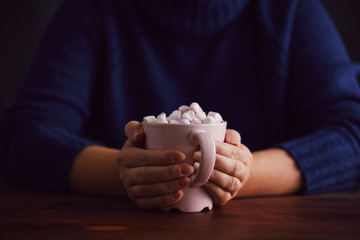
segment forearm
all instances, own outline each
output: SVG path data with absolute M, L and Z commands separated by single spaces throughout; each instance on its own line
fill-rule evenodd
M 238 197 L 251 196 L 258 196 L 275 195 L 290 194 L 298 192 L 302 187 L 303 182 L 301 174 L 295 162 L 289 154 L 283 150 L 279 149 L 270 149 L 252 153 L 254 158 L 250 172 L 250 177 L 242 189 L 238 192 Z
M 96 194 L 122 195 L 126 194 L 119 179 L 119 172 L 116 157 L 119 150 L 97 146 L 88 146 L 75 158 L 69 177 L 70 187 L 74 192 Z

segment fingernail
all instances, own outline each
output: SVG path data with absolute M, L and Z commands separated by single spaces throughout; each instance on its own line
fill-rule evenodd
M 193 158 L 193 159 L 198 160 L 200 160 L 201 156 L 200 152 L 196 151 L 195 153 L 194 151 Z
M 194 162 L 194 166 L 193 164 L 195 170 L 198 170 L 200 167 L 200 163 L 198 162 Z
M 175 200 L 179 200 L 177 199 L 181 198 L 182 194 L 182 190 L 181 190 L 174 192 L 172 195 L 174 199 Z
M 173 162 L 180 162 L 184 160 L 185 160 L 186 156 L 186 155 L 182 153 L 179 154 L 175 153 L 177 154 L 172 154 L 171 157 Z
M 191 178 L 182 178 L 178 181 L 178 185 L 181 189 L 187 187 L 189 184 L 191 180 L 189 179 Z
M 188 175 L 194 171 L 193 167 L 192 167 L 188 165 L 185 165 L 181 167 L 180 171 L 181 175 L 185 176 Z
M 239 147 L 240 145 L 238 143 L 234 142 L 230 142 L 228 143 L 234 146 Z
M 132 131 L 132 135 L 133 139 L 135 139 L 136 140 L 140 133 L 140 130 L 136 128 Z

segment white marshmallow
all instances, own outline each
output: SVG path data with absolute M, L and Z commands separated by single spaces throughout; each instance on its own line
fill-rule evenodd
M 143 118 L 143 121 L 146 122 L 150 122 L 154 123 L 158 122 L 154 115 L 150 115 L 152 116 L 147 116 Z
M 207 115 L 208 116 L 215 118 L 215 120 L 219 123 L 223 122 L 223 121 L 222 117 L 219 113 L 210 111 Z
M 223 122 L 222 116 L 219 113 L 210 111 L 207 115 L 203 110 L 197 102 L 192 102 L 190 106 L 184 105 L 180 106 L 177 111 L 175 110 L 167 117 L 165 113 L 161 113 L 156 117 L 152 115 L 144 117 L 143 120 L 145 122 L 162 123 L 167 124 L 165 123 L 176 124 L 217 124 Z
M 210 116 L 207 116 L 205 120 L 204 119 L 203 124 L 216 124 L 217 122 L 215 118 Z
M 191 124 L 191 122 L 187 119 L 183 118 L 178 121 L 182 124 Z
M 181 123 L 177 120 L 170 120 L 169 123 L 172 124 L 179 124 Z
M 168 121 L 165 114 L 161 114 L 157 116 L 157 121 L 160 123 L 168 123 Z

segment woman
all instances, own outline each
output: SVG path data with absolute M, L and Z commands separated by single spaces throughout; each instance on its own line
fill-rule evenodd
M 196 101 L 207 111 L 219 111 L 228 122 L 229 129 L 224 143 L 217 143 L 217 162 L 212 176 L 205 186 L 217 204 L 224 204 L 234 197 L 245 196 L 302 193 L 315 193 L 359 188 L 360 164 L 359 146 L 360 120 L 360 91 L 355 78 L 359 67 L 352 64 L 334 27 L 319 2 L 312 0 L 275 1 L 259 0 L 217 0 L 89 1 L 76 0 L 66 2 L 53 19 L 41 43 L 26 83 L 13 106 L 3 117 L 1 125 L 1 159 L 5 178 L 12 183 L 52 190 L 110 194 L 127 194 L 139 207 L 150 208 L 164 207 L 181 199 L 183 190 L 190 184 L 187 178 L 194 171 L 193 167 L 182 163 L 183 155 L 176 151 L 152 152 L 142 148 L 143 134 L 140 123 L 132 120 L 141 120 L 143 116 L 170 111 L 175 107 Z

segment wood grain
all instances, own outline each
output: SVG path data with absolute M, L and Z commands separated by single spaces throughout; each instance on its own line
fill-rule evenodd
M 163 212 L 138 209 L 128 198 L 58 194 L 39 192 L 2 186 L 0 198 L 0 239 L 6 240 L 17 239 L 123 239 L 263 239 L 359 239 L 360 233 L 360 192 L 358 191 L 305 196 L 290 196 L 237 199 L 222 207 L 217 207 L 211 211 L 195 213 Z

